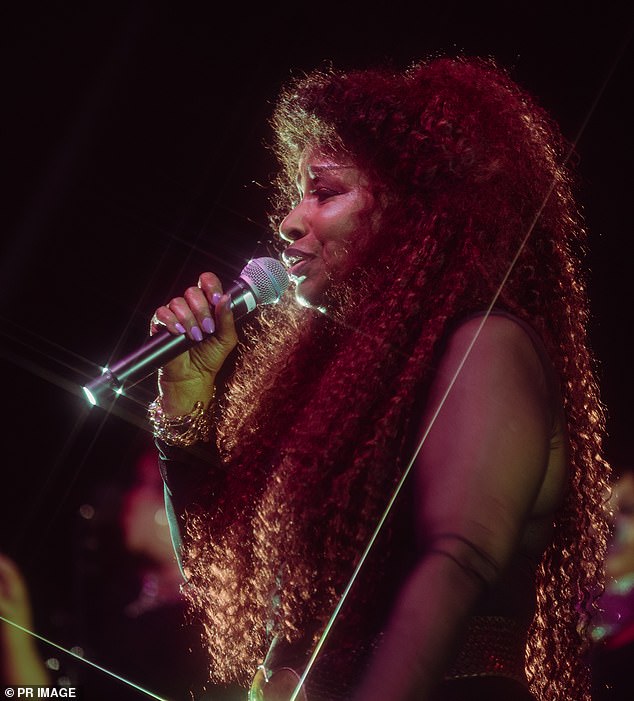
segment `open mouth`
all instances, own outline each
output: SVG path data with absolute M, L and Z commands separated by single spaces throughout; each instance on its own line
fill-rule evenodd
M 300 260 L 299 262 L 289 268 L 288 273 L 291 280 L 297 284 L 303 281 L 306 277 L 307 273 L 306 269 L 309 261 L 305 260 Z
M 282 254 L 282 259 L 288 270 L 289 276 L 296 282 L 301 281 L 306 275 L 306 270 L 313 256 L 297 250 L 290 248 Z
M 283 252 L 282 259 L 286 267 L 290 268 L 307 257 L 306 255 L 294 249 L 289 249 Z

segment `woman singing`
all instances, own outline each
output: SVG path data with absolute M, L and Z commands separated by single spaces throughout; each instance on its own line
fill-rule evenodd
M 583 658 L 586 629 L 600 577 L 606 536 L 603 508 L 608 468 L 601 456 L 603 418 L 587 335 L 588 304 L 580 259 L 585 238 L 566 166 L 568 147 L 547 114 L 491 60 L 436 57 L 405 70 L 317 71 L 290 83 L 281 94 L 272 121 L 280 166 L 273 216 L 295 293 L 253 317 L 239 346 L 228 301 L 215 274 L 203 272 L 197 285 L 158 309 L 152 326 L 204 340 L 161 370 L 158 399 L 151 411 L 169 497 L 183 538 L 179 548 L 187 581 L 185 590 L 204 621 L 213 680 L 251 685 L 251 699 L 272 698 L 277 681 L 302 673 L 403 474 L 412 467 L 306 679 L 301 698 L 365 701 L 510 699 L 587 700 L 588 673 Z

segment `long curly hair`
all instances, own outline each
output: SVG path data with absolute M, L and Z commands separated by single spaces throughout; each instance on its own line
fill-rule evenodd
M 328 313 L 298 306 L 290 299 L 263 311 L 247 330 L 243 350 L 219 408 L 218 441 L 228 476 L 211 501 L 190 515 L 186 557 L 190 578 L 186 591 L 204 618 L 214 679 L 247 683 L 273 635 L 292 641 L 315 635 L 326 622 L 408 459 L 405 448 L 419 414 L 415 411 L 431 380 L 449 325 L 472 312 L 485 310 L 505 279 L 496 304 L 530 323 L 538 331 L 560 376 L 569 436 L 570 473 L 566 501 L 558 514 L 553 541 L 545 553 L 537 574 L 537 609 L 527 650 L 527 670 L 533 691 L 539 699 L 588 699 L 588 671 L 584 664 L 585 634 L 601 577 L 607 531 L 604 510 L 609 469 L 602 456 L 603 414 L 587 332 L 589 310 L 583 266 L 585 230 L 572 194 L 573 182 L 567 166 L 569 147 L 551 118 L 490 59 L 435 57 L 403 70 L 383 69 L 343 72 L 328 68 L 291 81 L 282 92 L 273 117 L 274 149 L 281 165 L 271 219 L 276 223 L 293 202 L 298 159 L 310 145 L 351 158 L 367 175 L 373 189 L 386 202 L 380 231 L 355 252 L 355 269 L 343 279 L 334 279 Z M 528 232 L 526 243 L 511 270 L 511 264 Z

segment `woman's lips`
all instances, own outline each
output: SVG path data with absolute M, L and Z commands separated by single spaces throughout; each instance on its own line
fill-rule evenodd
M 306 277 L 309 266 L 311 261 L 314 257 L 314 255 L 291 247 L 284 252 L 282 257 L 287 267 L 289 276 L 297 282 Z
M 288 269 L 288 273 L 290 277 L 296 279 L 297 281 L 301 278 L 306 277 L 306 270 L 310 263 L 310 259 L 306 258 L 300 260 L 294 264 Z

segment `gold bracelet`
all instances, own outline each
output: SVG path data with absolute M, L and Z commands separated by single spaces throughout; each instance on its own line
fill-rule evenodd
M 173 417 L 166 417 L 159 396 L 148 406 L 148 417 L 153 429 L 154 436 L 171 446 L 186 447 L 200 441 L 209 443 L 212 421 L 212 401 L 206 409 L 203 401 L 197 401 L 189 414 Z

